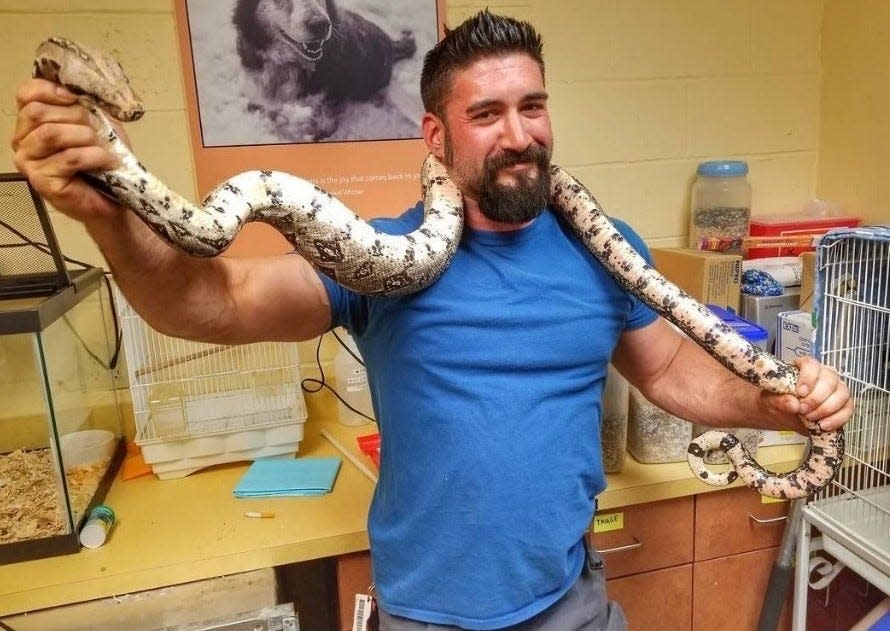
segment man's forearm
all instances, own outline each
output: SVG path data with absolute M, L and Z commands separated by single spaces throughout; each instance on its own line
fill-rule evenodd
M 215 328 L 221 327 L 226 308 L 227 276 L 222 259 L 196 259 L 177 251 L 152 232 L 150 228 L 132 212 L 123 212 L 116 216 L 87 224 L 87 231 L 97 244 L 111 268 L 115 280 L 132 306 L 156 330 L 169 335 L 194 339 L 203 339 L 211 336 Z
M 686 338 L 669 367 L 652 386 L 651 390 L 644 393 L 652 402 L 675 415 L 695 423 L 715 427 L 740 427 L 774 429 L 791 429 L 798 431 L 803 429 L 797 417 L 780 413 L 763 404 L 760 389 L 736 375 L 720 364 L 692 341 Z

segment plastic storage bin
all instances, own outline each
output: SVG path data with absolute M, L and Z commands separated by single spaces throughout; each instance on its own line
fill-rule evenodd
M 777 216 L 760 216 L 753 218 L 750 223 L 750 236 L 755 237 L 773 237 L 811 235 L 818 236 L 836 228 L 851 227 L 858 227 L 861 221 L 859 217 L 844 216 L 775 215 Z M 749 247 L 745 256 L 749 259 L 753 259 L 769 257 L 798 256 L 803 252 L 814 251 L 813 245 L 804 244 L 785 247 Z
M 708 244 L 720 244 L 719 250 L 726 252 L 741 252 L 742 240 L 748 235 L 750 219 L 751 197 L 751 187 L 747 180 L 748 166 L 746 162 L 735 160 L 706 161 L 698 165 L 696 180 L 692 188 L 688 246 L 694 249 L 716 249 Z
M 664 410 L 647 400 L 637 388 L 631 386 L 629 390 L 629 412 L 627 450 L 638 462 L 649 464 L 679 462 L 686 461 L 688 447 L 693 437 L 691 423 Z

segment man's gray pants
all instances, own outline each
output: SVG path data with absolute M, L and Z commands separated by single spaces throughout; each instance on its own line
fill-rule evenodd
M 563 597 L 543 612 L 522 623 L 509 627 L 509 631 L 625 631 L 628 626 L 623 612 L 617 603 L 608 601 L 606 596 L 604 564 L 601 554 L 589 549 L 587 556 L 587 563 L 578 580 Z M 379 613 L 380 631 L 463 631 L 458 627 L 422 623 L 387 614 L 381 607 Z

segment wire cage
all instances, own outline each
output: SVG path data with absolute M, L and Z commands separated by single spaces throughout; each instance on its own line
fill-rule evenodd
M 194 342 L 166 336 L 152 329 L 131 307 L 116 289 L 136 430 L 136 442 L 156 475 L 162 479 L 182 477 L 208 466 L 223 463 L 297 453 L 308 411 L 299 385 L 301 381 L 297 344 L 268 342 L 240 345 L 217 345 Z
M 817 248 L 815 307 L 817 326 L 815 349 L 817 358 L 838 371 L 850 390 L 856 405 L 854 416 L 845 429 L 846 448 L 844 462 L 835 478 L 804 507 L 798 559 L 795 605 L 795 628 L 802 629 L 805 622 L 805 593 L 811 562 L 808 557 L 812 549 L 822 549 L 886 593 L 890 593 L 890 225 L 833 231 L 821 239 Z M 817 527 L 818 538 L 810 532 L 810 525 Z

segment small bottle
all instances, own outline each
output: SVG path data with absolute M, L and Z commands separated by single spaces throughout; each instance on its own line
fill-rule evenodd
M 337 334 L 345 342 L 346 348 L 341 345 L 335 356 L 334 362 L 337 385 L 336 391 L 349 406 L 368 416 L 373 416 L 373 411 L 367 374 L 365 367 L 356 357 L 361 356 L 352 337 L 342 329 Z M 341 424 L 348 426 L 359 426 L 368 423 L 369 419 L 350 409 L 338 398 L 338 419 Z
M 748 167 L 747 162 L 735 160 L 706 161 L 698 165 L 697 177 L 692 189 L 688 247 L 695 249 L 707 249 L 738 253 L 742 252 L 742 240 L 749 235 L 750 224 L 752 189 L 747 179 Z
M 106 540 L 108 533 L 115 523 L 115 514 L 113 510 L 109 505 L 101 504 L 93 508 L 79 534 L 79 540 L 84 547 L 91 548 L 97 548 L 103 545 Z

